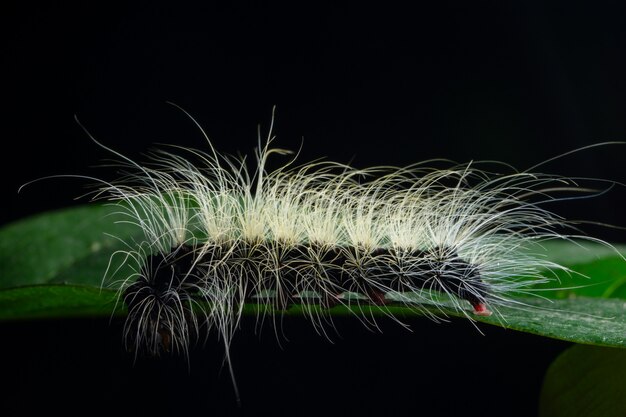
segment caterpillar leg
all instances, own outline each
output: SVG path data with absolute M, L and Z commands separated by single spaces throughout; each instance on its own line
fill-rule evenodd
M 474 314 L 480 316 L 491 316 L 493 312 L 489 310 L 485 302 L 476 302 L 471 304 L 474 310 Z

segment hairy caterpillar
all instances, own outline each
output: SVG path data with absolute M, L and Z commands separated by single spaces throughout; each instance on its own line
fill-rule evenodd
M 471 162 L 459 165 L 438 161 L 443 167 L 431 167 L 428 162 L 401 168 L 380 166 L 361 170 L 327 160 L 298 165 L 294 156 L 278 169 L 267 171 L 266 162 L 273 154 L 288 155 L 288 151 L 271 147 L 273 125 L 264 141 L 259 134 L 255 168 L 249 169 L 246 160 L 223 156 L 207 141 L 209 152 L 176 147 L 151 153 L 148 165 L 139 164 L 93 139 L 98 145 L 117 156 L 124 175 L 115 182 L 103 182 L 93 197 L 119 204 L 120 213 L 143 230 L 144 240 L 128 243 L 128 250 L 113 256 L 123 256 L 136 272 L 110 284 L 119 289 L 120 300 L 128 309 L 123 338 L 130 350 L 156 355 L 168 352 L 187 353 L 190 344 L 216 330 L 225 347 L 227 364 L 230 368 L 229 347 L 247 302 L 265 305 L 259 318 L 275 320 L 293 304 L 300 304 L 314 325 L 324 333 L 330 319 L 328 309 L 339 304 L 349 305 L 357 313 L 362 306 L 401 304 L 437 319 L 436 309 L 456 309 L 467 316 L 497 314 L 500 306 L 521 305 L 515 295 L 530 293 L 535 285 L 551 281 L 542 271 L 567 269 L 533 254 L 532 247 L 546 240 L 571 238 L 559 230 L 570 225 L 567 220 L 546 209 L 544 204 L 559 199 L 557 193 L 570 191 L 590 194 L 573 179 L 528 171 L 500 173 L 505 164 Z M 364 313 L 360 316 L 366 324 L 375 324 L 375 318 Z

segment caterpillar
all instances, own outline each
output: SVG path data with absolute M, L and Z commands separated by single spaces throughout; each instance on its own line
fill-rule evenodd
M 191 345 L 215 330 L 225 347 L 226 362 L 235 381 L 228 349 L 247 303 L 262 304 L 258 318 L 276 320 L 295 303 L 323 334 L 331 323 L 330 308 L 346 304 L 368 326 L 377 320 L 362 307 L 375 305 L 385 312 L 388 305 L 404 305 L 436 320 L 451 308 L 471 319 L 476 315 L 500 314 L 501 306 L 524 306 L 515 296 L 532 294 L 535 286 L 555 279 L 542 272 L 568 269 L 537 255 L 532 249 L 550 239 L 568 239 L 573 236 L 562 231 L 572 226 L 566 219 L 547 209 L 545 204 L 562 199 L 560 192 L 592 193 L 571 178 L 533 172 L 538 166 L 519 172 L 504 164 L 473 162 L 458 164 L 443 160 L 423 162 L 402 168 L 382 166 L 358 169 L 346 164 L 322 160 L 300 165 L 297 153 L 274 147 L 273 114 L 268 134 L 263 138 L 259 130 L 253 169 L 247 160 L 219 154 L 196 120 L 189 116 L 206 138 L 208 151 L 172 146 L 149 153 L 147 164 L 140 164 L 90 137 L 95 143 L 117 157 L 123 176 L 114 182 L 101 181 L 92 198 L 116 204 L 125 221 L 138 225 L 144 236 L 140 242 L 127 242 L 128 250 L 114 254 L 133 266 L 134 273 L 109 283 L 119 290 L 119 301 L 128 311 L 124 327 L 124 342 L 130 350 L 156 356 L 167 353 L 187 353 Z M 270 157 L 286 157 L 288 161 L 273 171 L 265 168 Z

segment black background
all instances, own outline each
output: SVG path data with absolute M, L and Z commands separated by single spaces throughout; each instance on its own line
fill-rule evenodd
M 8 3 L 0 17 L 2 40 L 2 124 L 2 223 L 47 210 L 69 206 L 84 189 L 86 181 L 59 179 L 38 182 L 17 193 L 20 184 L 46 175 L 77 174 L 114 178 L 114 173 L 92 167 L 111 155 L 94 145 L 74 120 L 74 115 L 100 141 L 136 159 L 155 142 L 204 148 L 203 137 L 193 123 L 167 100 L 182 106 L 201 124 L 219 151 L 252 154 L 259 123 L 265 132 L 276 104 L 276 145 L 296 150 L 303 143 L 302 160 L 324 157 L 358 166 L 403 165 L 439 156 L 459 161 L 500 159 L 522 169 L 569 150 L 594 143 L 626 140 L 626 8 L 622 2 L 437 2 L 406 7 L 375 5 L 341 6 L 316 2 L 306 5 L 219 3 L 186 4 L 156 1 L 96 6 L 91 2 L 37 4 L 22 2 Z M 533 415 L 542 376 L 548 363 L 565 344 L 484 326 L 485 337 L 466 322 L 438 326 L 420 319 L 411 321 L 414 334 L 384 322 L 384 335 L 354 329 L 355 321 L 342 322 L 342 338 L 330 344 L 318 338 L 305 322 L 296 320 L 284 326 L 291 340 L 279 349 L 267 329 L 260 344 L 248 322 L 232 347 L 244 405 L 237 411 L 226 372 L 219 373 L 221 350 L 213 344 L 192 354 L 191 372 L 178 360 L 134 362 L 119 349 L 119 324 L 73 322 L 4 324 L 10 378 L 15 380 L 16 393 L 5 400 L 15 413 L 33 408 L 50 411 L 80 409 L 77 404 L 103 410 L 171 412 L 180 409 L 215 415 L 236 411 L 249 415 L 325 415 L 344 414 L 382 415 L 387 411 L 417 414 L 438 407 L 443 415 Z M 625 146 L 609 146 L 577 153 L 540 167 L 551 173 L 625 181 Z M 619 224 L 626 189 L 618 187 L 600 198 L 557 205 L 563 216 Z M 587 232 L 614 242 L 625 241 L 623 231 L 585 226 Z

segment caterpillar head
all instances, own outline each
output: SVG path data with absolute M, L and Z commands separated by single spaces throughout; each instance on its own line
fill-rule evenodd
M 199 292 L 199 280 L 193 272 L 193 257 L 190 247 L 180 246 L 171 253 L 166 255 L 159 253 L 147 257 L 141 269 L 139 278 L 123 291 L 123 299 L 129 311 L 124 331 L 127 345 L 131 344 L 136 351 L 144 351 L 150 355 L 157 356 L 163 352 L 180 351 L 186 352 L 191 334 L 197 333 L 198 325 L 197 319 L 192 310 L 192 297 Z

